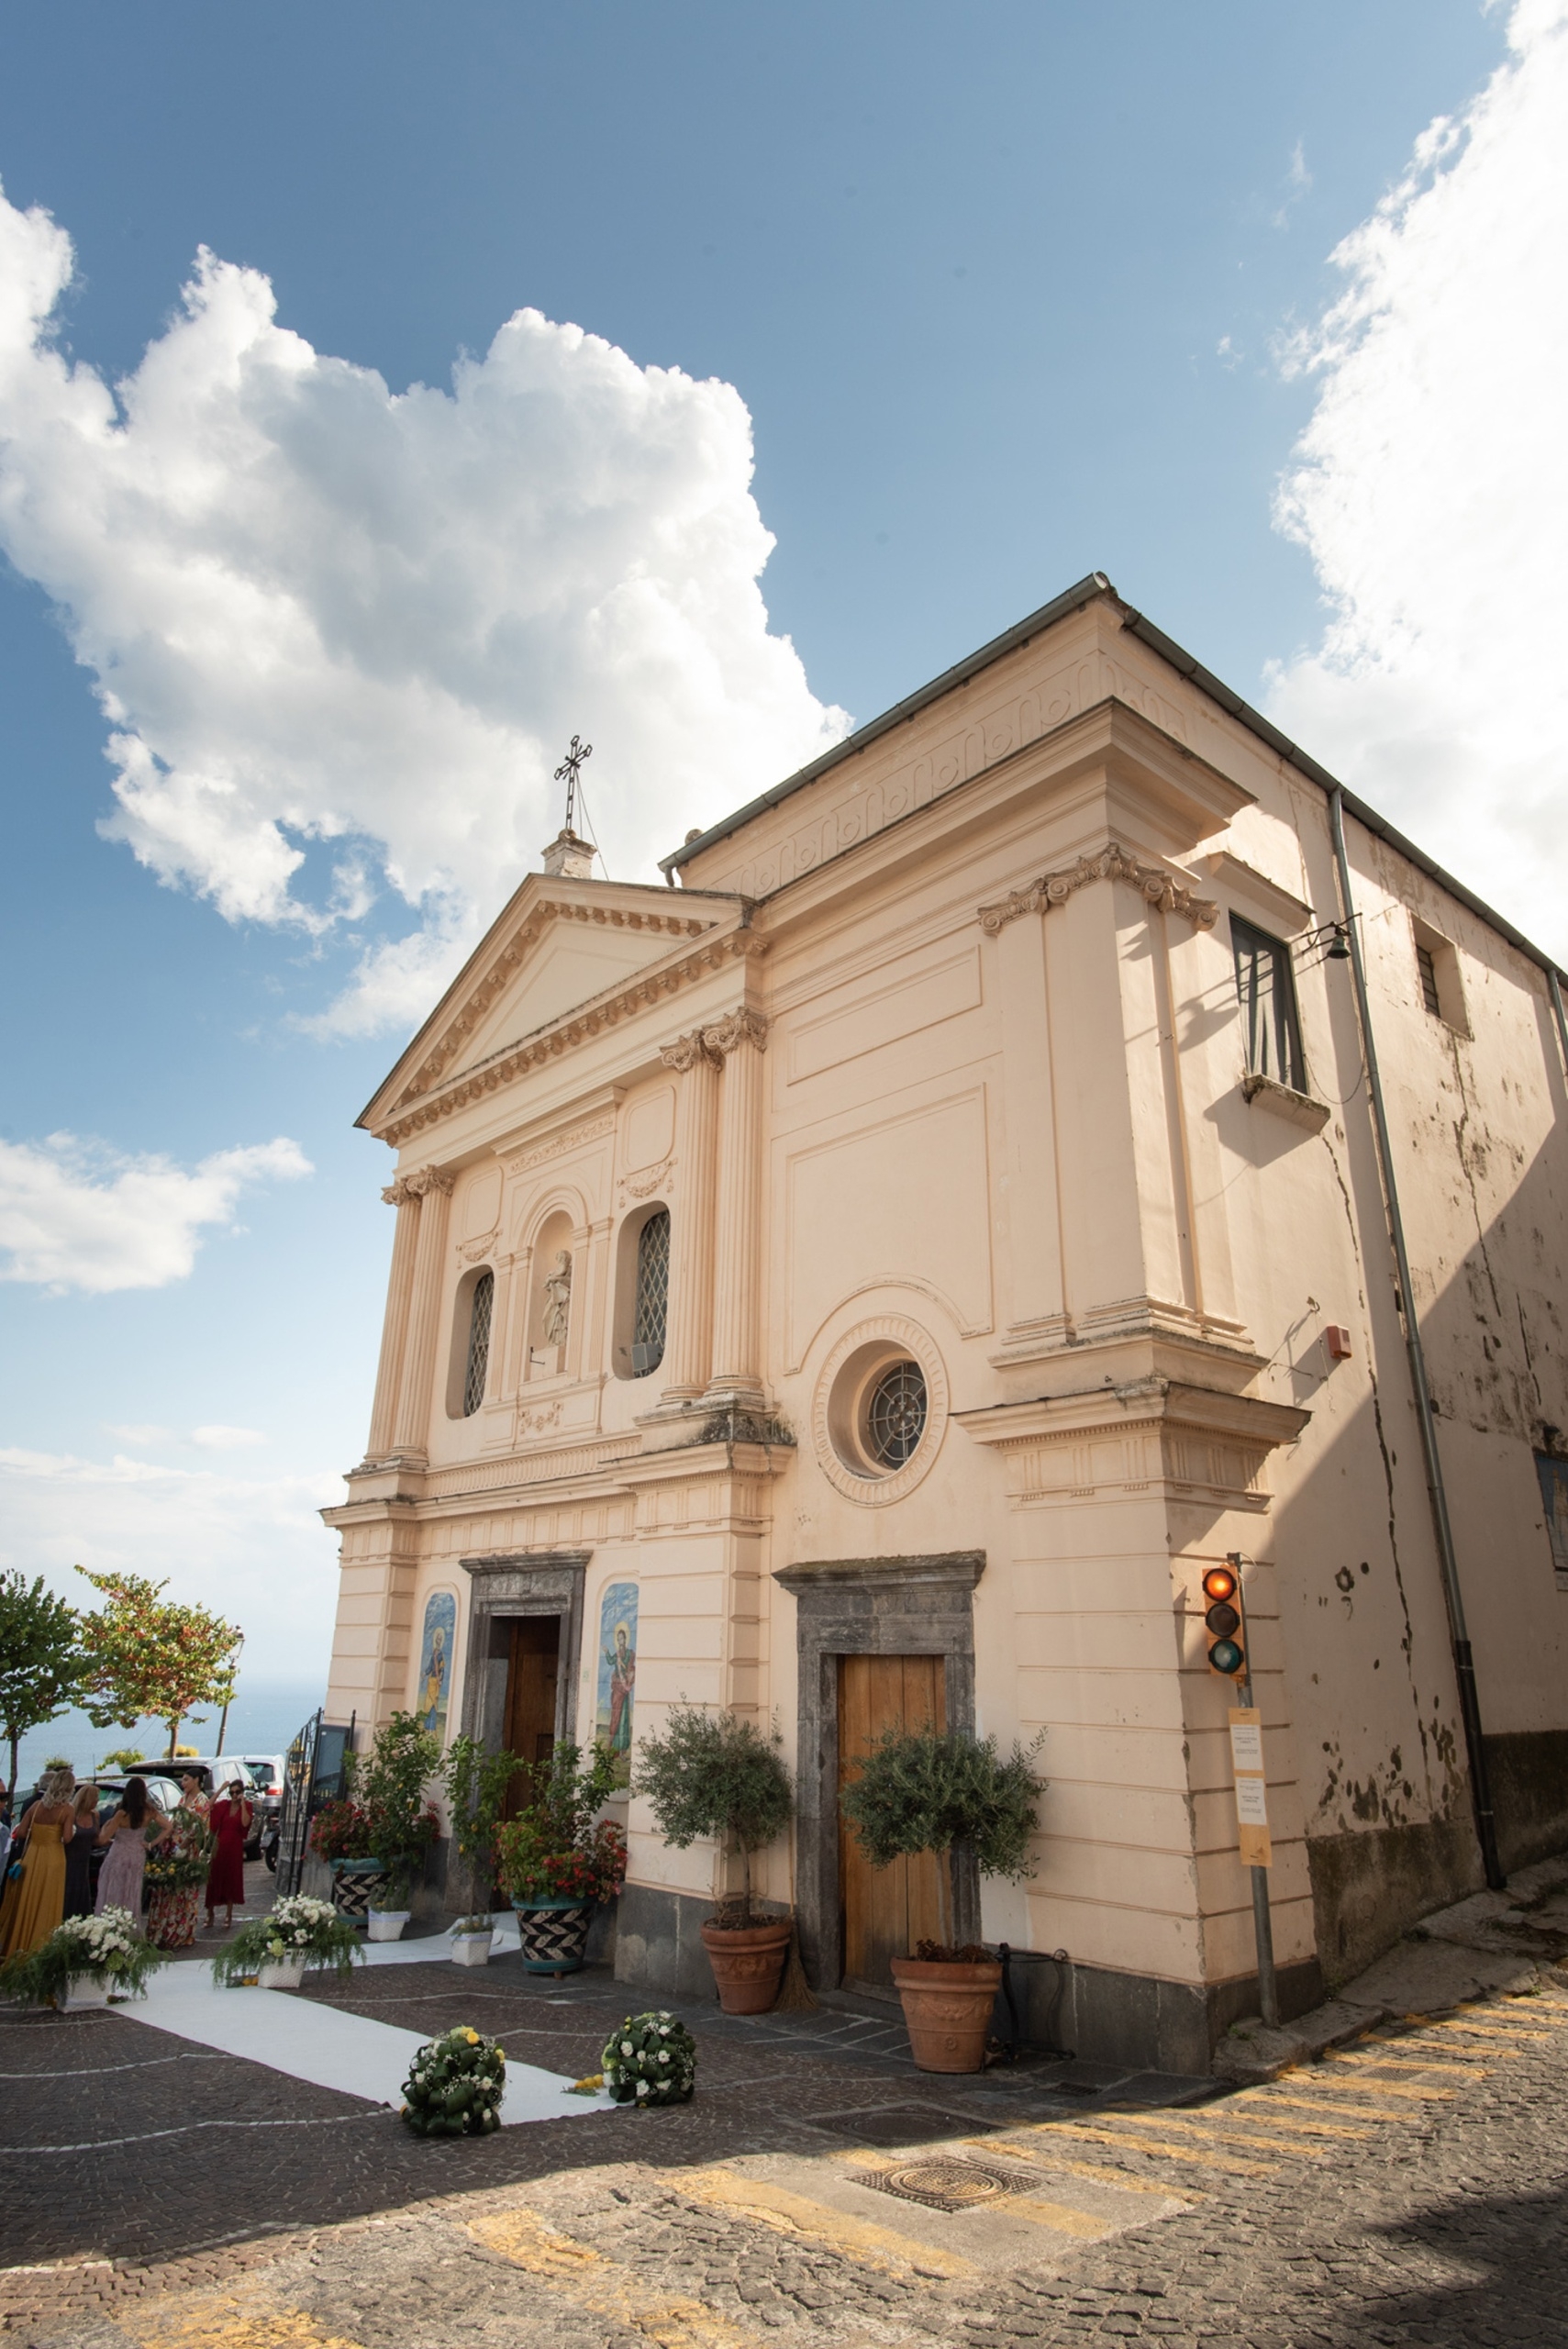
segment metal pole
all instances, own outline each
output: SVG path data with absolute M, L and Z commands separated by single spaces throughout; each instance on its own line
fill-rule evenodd
M 1272 1933 L 1268 1869 L 1255 1865 L 1250 1868 L 1258 1973 L 1260 2016 L 1266 2028 L 1278 2029 L 1280 2022 L 1277 1977 Z M 1246 1620 L 1241 1555 L 1229 1553 L 1229 1561 L 1236 1575 L 1236 1603 L 1241 1618 L 1242 1651 L 1247 1663 L 1238 1688 L 1245 1709 L 1253 1709 L 1251 1666 L 1251 1642 Z
M 1362 944 L 1353 899 L 1343 824 L 1342 795 L 1338 785 L 1329 795 L 1329 812 L 1342 914 L 1350 951 L 1357 1012 L 1373 1113 L 1373 1130 L 1405 1326 L 1407 1350 L 1437 1542 L 1469 1767 L 1476 1831 L 1487 1887 L 1500 1891 L 1507 1882 L 1498 1854 L 1472 1647 L 1467 1635 L 1462 1591 L 1395 1172 L 1392 1149 L 1374 1041 Z

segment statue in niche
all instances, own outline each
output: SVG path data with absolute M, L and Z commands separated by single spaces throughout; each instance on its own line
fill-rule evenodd
M 558 1347 L 565 1345 L 569 1327 L 572 1278 L 572 1259 L 568 1251 L 557 1252 L 553 1268 L 544 1280 L 543 1337 L 547 1344 Z

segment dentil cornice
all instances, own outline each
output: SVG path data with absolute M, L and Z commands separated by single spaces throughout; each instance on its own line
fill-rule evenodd
M 434 1093 L 382 1130 L 382 1139 L 394 1147 L 533 1068 L 548 1063 L 729 963 L 759 959 L 769 952 L 768 942 L 747 930 L 708 940 L 679 961 L 641 974 L 578 1011 L 565 1015 Z M 673 922 L 671 927 L 701 929 L 704 925 Z M 564 906 L 559 911 L 575 916 L 581 909 Z M 406 1092 L 398 1107 L 411 1098 Z

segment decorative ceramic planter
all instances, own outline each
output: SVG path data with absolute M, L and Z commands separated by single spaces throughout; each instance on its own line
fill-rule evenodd
M 483 1965 L 487 1964 L 492 1949 L 494 1936 L 492 1932 L 459 1934 L 452 1936 L 451 1950 L 452 1962 L 464 1966 Z
M 536 1900 L 525 1904 L 514 1903 L 525 1970 L 534 1974 L 561 1976 L 582 1968 L 595 1903 L 570 1897 Z
M 706 1922 L 699 1931 L 713 1969 L 721 2009 L 727 2013 L 753 2014 L 769 2011 L 776 2003 L 793 1931 L 790 1920 L 774 1920 L 749 1927 L 728 1927 Z
M 999 1961 L 950 1962 L 895 1958 L 891 1969 L 901 1998 L 914 2060 L 918 2069 L 937 2073 L 973 2073 L 983 2069 L 989 2024 L 1002 1976 Z
M 394 1942 L 399 1940 L 411 1916 L 411 1910 L 382 1909 L 371 1906 L 367 1912 L 367 1938 L 373 1942 Z
M 69 1976 L 63 1992 L 56 2001 L 61 2011 L 72 2011 L 106 2007 L 109 2000 L 112 1977 L 106 1973 L 87 1973 Z
M 260 1966 L 257 1978 L 259 1987 L 263 1989 L 292 1990 L 301 1987 L 306 1968 L 305 1958 L 266 1962 Z
M 345 1859 L 328 1863 L 331 1877 L 333 1905 L 340 1915 L 357 1923 L 363 1920 L 375 1896 L 386 1883 L 386 1871 L 378 1858 Z

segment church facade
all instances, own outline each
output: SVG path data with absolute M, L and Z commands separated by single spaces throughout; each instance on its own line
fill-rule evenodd
M 795 1909 L 811 1980 L 876 1992 L 925 1922 L 930 1886 L 917 1867 L 869 1872 L 839 1831 L 840 1780 L 879 1727 L 931 1720 L 1040 1744 L 1040 1831 L 1028 1883 L 961 1885 L 960 1932 L 1028 1951 L 1037 2030 L 1084 2054 L 1201 2072 L 1216 2036 L 1258 2001 L 1251 1881 L 1240 1855 L 1228 1680 L 1209 1666 L 1204 1573 L 1239 1556 L 1266 1787 L 1269 1918 L 1287 2014 L 1367 1963 L 1420 1912 L 1568 1840 L 1568 1378 L 1562 1305 L 1568 1158 L 1562 1011 L 1554 970 L 1094 576 L 666 862 L 667 886 L 605 883 L 568 833 L 521 886 L 360 1119 L 396 1152 L 388 1305 L 366 1457 L 349 1477 L 328 1718 L 367 1728 L 399 1708 L 532 1755 L 563 1735 L 627 1751 L 680 1699 L 778 1724 L 797 1779 L 795 1831 L 765 1856 L 767 1894 Z M 723 1884 L 720 1854 L 667 1849 L 627 1797 L 631 1866 L 616 1926 L 617 1973 L 651 1993 L 707 1989 L 696 1930 Z

